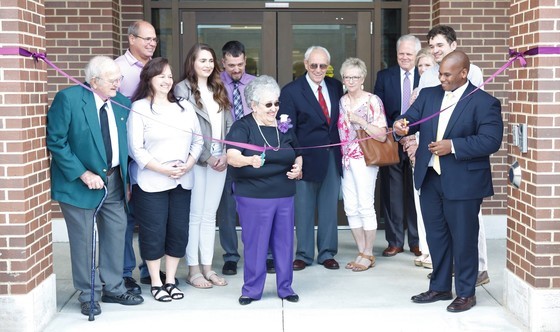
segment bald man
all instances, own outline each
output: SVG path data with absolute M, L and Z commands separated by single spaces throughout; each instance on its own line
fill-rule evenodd
M 397 139 L 420 131 L 419 147 L 416 153 L 415 184 L 420 193 L 420 202 L 434 269 L 428 291 L 414 296 L 410 299 L 416 303 L 427 303 L 452 299 L 452 284 L 453 262 L 455 262 L 455 286 L 456 298 L 446 309 L 451 312 L 460 312 L 468 310 L 476 304 L 475 287 L 478 271 L 478 214 L 483 198 L 494 195 L 489 156 L 500 149 L 503 133 L 500 101 L 481 90 L 474 91 L 476 87 L 467 80 L 470 64 L 469 56 L 459 51 L 452 51 L 442 60 L 439 70 L 440 85 L 424 89 L 406 113 L 395 120 L 394 127 Z M 406 126 L 441 111 L 445 109 L 441 114 L 417 126 Z

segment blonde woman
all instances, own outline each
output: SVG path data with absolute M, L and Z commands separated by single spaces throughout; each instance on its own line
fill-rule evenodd
M 386 130 L 387 124 L 384 110 L 381 100 L 376 96 L 361 89 L 367 73 L 366 63 L 357 58 L 349 58 L 342 64 L 340 72 L 348 93 L 340 99 L 340 116 L 338 122 L 338 128 L 341 142 L 352 142 L 346 145 L 342 145 L 343 176 L 341 184 L 344 203 L 344 207 L 353 236 L 358 248 L 358 255 L 355 260 L 347 264 L 346 268 L 356 272 L 366 271 L 375 265 L 375 257 L 373 253 L 373 248 L 377 226 L 377 219 L 374 207 L 375 184 L 378 172 L 378 166 L 367 166 L 358 142 L 353 142 L 357 138 L 356 129 L 363 129 L 374 139 L 383 142 L 386 138 Z

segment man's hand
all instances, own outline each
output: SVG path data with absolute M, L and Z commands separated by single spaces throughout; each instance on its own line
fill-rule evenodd
M 408 125 L 408 121 L 405 119 L 400 119 L 402 120 L 395 121 L 393 125 L 393 130 L 396 134 L 400 136 L 404 136 L 408 135 L 409 128 Z
M 103 189 L 104 185 L 104 182 L 102 178 L 98 175 L 88 170 L 87 171 L 83 173 L 80 177 L 80 178 L 89 189 L 97 189 L 95 190 Z

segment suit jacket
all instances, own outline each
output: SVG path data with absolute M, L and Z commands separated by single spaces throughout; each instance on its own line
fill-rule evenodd
M 328 90 L 331 106 L 331 117 L 330 124 L 328 124 L 317 99 L 307 80 L 305 74 L 299 78 L 283 87 L 279 98 L 280 102 L 280 108 L 278 114 L 287 114 L 290 118 L 294 127 L 297 138 L 301 147 L 315 146 L 340 143 L 340 139 L 337 126 L 339 115 L 339 101 L 343 94 L 342 83 L 335 79 L 326 76 L 324 80 Z M 341 150 L 339 145 L 334 147 L 324 148 L 302 149 L 303 165 L 303 180 L 321 182 L 327 174 L 329 151 L 334 150 L 338 172 L 342 175 Z
M 378 96 L 382 100 L 387 119 L 388 127 L 392 127 L 396 118 L 401 115 L 401 111 L 402 95 L 400 79 L 401 77 L 400 67 L 398 66 L 393 66 L 378 72 L 374 89 L 374 94 Z M 418 70 L 415 67 L 414 75 L 413 89 L 417 87 L 419 83 L 420 77 Z
M 451 139 L 456 152 L 440 157 L 442 191 L 445 197 L 452 200 L 476 199 L 493 195 L 493 189 L 489 156 L 500 149 L 503 135 L 503 124 L 501 114 L 501 106 L 499 100 L 481 90 L 477 91 L 465 99 L 457 103 L 445 131 L 443 139 Z M 409 135 L 420 131 L 420 139 L 416 155 L 415 172 L 414 172 L 416 188 L 420 190 L 424 181 L 432 154 L 428 149 L 428 144 L 436 139 L 439 115 L 417 126 L 410 127 Z M 439 86 L 423 89 L 418 97 L 405 114 L 396 119 L 405 118 L 411 123 L 427 117 L 439 111 L 444 95 L 444 90 Z M 461 98 L 467 95 L 476 88 L 469 82 L 466 90 Z
M 87 170 L 99 175 L 106 181 L 107 164 L 108 165 L 98 117 L 98 113 L 93 93 L 79 85 L 62 90 L 57 93 L 47 114 L 47 146 L 51 153 L 51 173 L 52 199 L 81 208 L 88 209 L 96 208 L 103 196 L 103 190 L 90 190 L 79 177 Z M 126 124 L 128 116 L 128 110 L 112 102 L 112 106 L 118 133 L 119 157 L 120 168 L 125 198 L 128 182 L 128 150 Z M 112 100 L 129 108 L 131 101 L 118 92 Z
M 176 97 L 185 99 L 192 104 L 197 115 L 200 124 L 201 132 L 204 137 L 203 149 L 197 162 L 198 165 L 203 166 L 207 166 L 207 160 L 212 156 L 211 151 L 212 139 L 212 127 L 208 112 L 203 105 L 203 108 L 199 108 L 196 103 L 194 95 L 191 90 L 189 82 L 185 79 L 177 84 L 174 89 L 174 93 Z M 233 122 L 233 117 L 229 109 L 222 112 L 221 139 L 225 139 L 226 135 L 229 131 Z M 226 149 L 225 144 L 222 143 L 222 148 L 225 154 Z

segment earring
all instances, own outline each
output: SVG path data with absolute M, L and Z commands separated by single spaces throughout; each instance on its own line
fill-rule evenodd
M 362 83 L 361 88 L 362 91 L 364 89 L 364 85 Z

